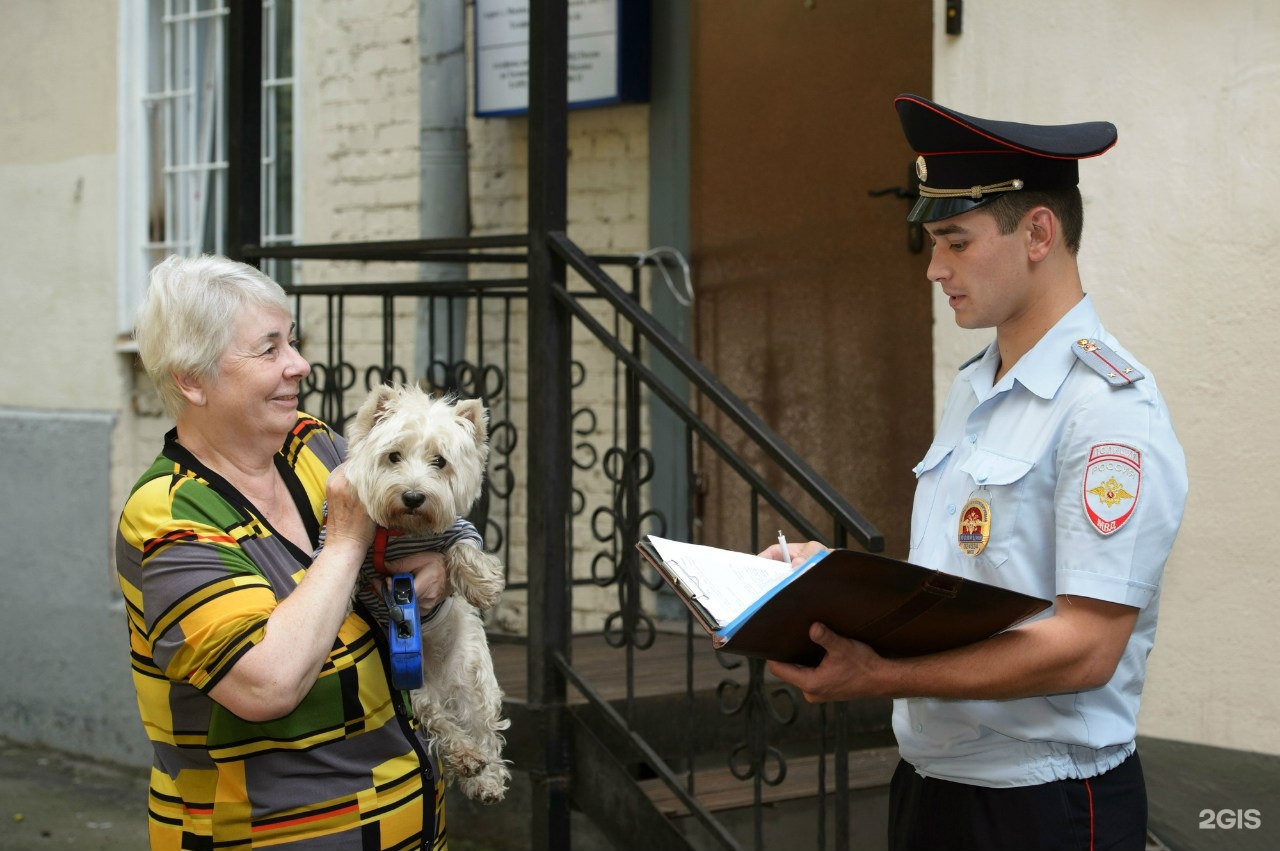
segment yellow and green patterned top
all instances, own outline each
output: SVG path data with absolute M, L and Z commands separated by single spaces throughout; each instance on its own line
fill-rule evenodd
M 346 618 L 315 684 L 294 712 L 263 724 L 245 721 L 212 700 L 207 693 L 264 634 L 268 617 L 304 576 L 313 557 L 276 532 L 245 497 L 182 447 L 170 431 L 161 454 L 136 484 L 121 516 L 117 538 L 117 566 L 126 604 L 133 676 L 142 723 L 155 751 L 148 802 L 151 851 L 235 851 L 282 846 L 294 851 L 380 851 L 446 848 L 442 783 L 407 709 L 405 695 L 390 686 L 385 635 L 359 604 Z M 319 544 L 327 477 L 345 455 L 345 441 L 310 416 L 302 415 L 275 458 L 314 544 Z

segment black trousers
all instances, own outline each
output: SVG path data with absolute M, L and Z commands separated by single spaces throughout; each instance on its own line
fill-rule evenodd
M 889 851 L 1144 851 L 1148 808 L 1140 759 L 1136 753 L 1115 769 L 1086 780 L 1064 780 L 1026 787 L 989 788 L 922 777 L 906 761 L 900 761 L 890 784 Z

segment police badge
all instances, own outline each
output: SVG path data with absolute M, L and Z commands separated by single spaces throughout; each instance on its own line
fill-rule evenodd
M 972 496 L 965 504 L 960 514 L 958 530 L 958 545 L 966 555 L 974 557 L 983 552 L 989 540 L 991 515 L 989 502 L 977 496 Z
M 1096 530 L 1104 535 L 1109 535 L 1120 529 L 1133 515 L 1140 494 L 1141 474 L 1141 452 L 1123 443 L 1097 444 L 1090 448 L 1084 475 L 1082 498 L 1087 517 Z

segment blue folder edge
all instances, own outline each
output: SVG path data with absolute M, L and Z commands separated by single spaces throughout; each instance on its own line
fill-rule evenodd
M 764 604 L 797 579 L 809 569 L 828 555 L 830 551 L 823 551 L 816 554 L 781 580 L 766 593 L 762 595 L 750 606 L 742 612 L 732 621 L 716 631 L 714 645 L 719 647 L 731 640 L 741 626 L 751 619 Z

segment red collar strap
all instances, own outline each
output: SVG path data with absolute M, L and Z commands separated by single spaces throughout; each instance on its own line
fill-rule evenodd
M 406 534 L 402 531 L 392 530 L 379 526 L 376 529 L 373 544 L 373 554 L 372 563 L 375 570 L 384 575 L 388 573 L 385 563 L 385 559 L 389 538 Z

